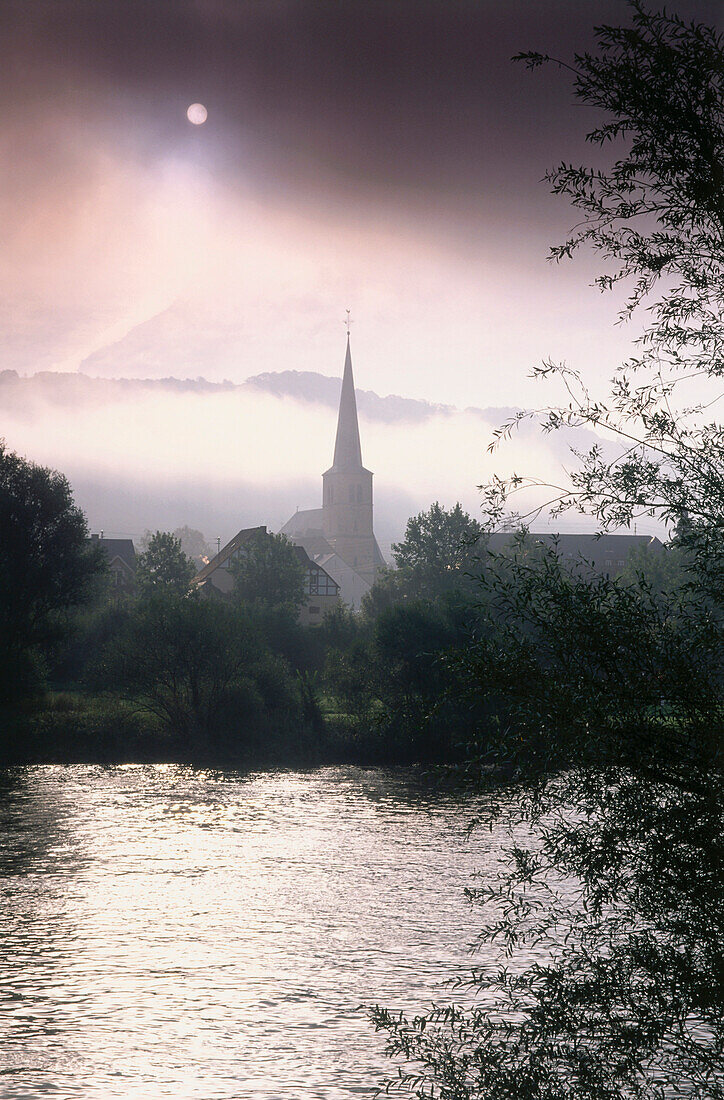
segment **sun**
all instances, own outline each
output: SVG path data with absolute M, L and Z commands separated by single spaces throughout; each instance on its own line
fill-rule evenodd
M 206 121 L 208 114 L 206 107 L 200 103 L 193 103 L 188 108 L 186 113 L 189 121 L 195 125 L 201 125 Z

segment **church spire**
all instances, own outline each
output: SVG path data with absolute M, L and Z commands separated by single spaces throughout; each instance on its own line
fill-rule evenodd
M 348 328 L 346 353 L 340 401 L 334 453 L 333 468 L 340 469 L 362 469 L 361 449 L 351 357 L 349 330 Z

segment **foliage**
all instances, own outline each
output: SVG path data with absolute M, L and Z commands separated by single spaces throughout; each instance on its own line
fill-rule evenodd
M 482 569 L 481 558 L 485 548 L 483 528 L 458 505 L 448 511 L 435 501 L 428 510 L 408 519 L 404 541 L 393 546 L 396 568 L 384 571 L 363 599 L 360 619 L 346 646 L 332 646 L 327 662 L 327 680 L 339 703 L 364 726 L 375 728 L 380 739 L 386 740 L 386 759 L 438 761 L 453 759 L 457 754 L 456 746 L 470 720 L 469 700 L 462 711 L 454 700 L 452 671 L 442 660 L 448 650 L 466 645 L 478 612 L 479 595 L 474 577 Z
M 293 545 L 285 536 L 258 531 L 243 546 L 234 564 L 236 599 L 248 605 L 259 605 L 265 608 L 288 608 L 295 618 L 304 601 L 304 569 Z
M 694 744 L 709 767 L 716 764 L 723 713 L 720 696 L 724 663 L 722 652 L 722 621 L 707 599 L 683 588 L 665 598 L 643 578 L 631 582 L 578 573 L 560 561 L 553 547 L 543 547 L 535 558 L 524 555 L 495 560 L 481 582 L 487 594 L 477 640 L 454 659 L 464 690 L 473 698 L 484 692 L 497 698 L 500 721 L 496 750 L 528 780 L 573 767 L 628 767 L 644 777 L 649 766 L 658 778 L 666 760 L 674 761 L 674 744 L 680 745 L 682 767 Z M 490 730 L 479 743 L 490 742 Z
M 141 708 L 156 717 L 172 732 L 197 748 L 226 744 L 242 746 L 249 731 L 268 709 L 293 710 L 297 703 L 297 694 L 284 664 L 267 651 L 250 625 L 227 604 L 193 597 L 180 597 L 172 592 L 157 592 L 137 606 L 123 631 L 107 651 L 100 673 L 100 685 L 122 691 Z
M 68 609 L 87 598 L 93 580 L 107 567 L 102 551 L 89 542 L 86 522 L 82 512 L 73 502 L 70 486 L 61 474 L 30 462 L 9 451 L 0 440 L 0 705 L 14 702 L 30 693 L 42 680 L 42 664 L 50 643 L 64 633 Z
M 553 487 L 559 509 L 574 507 L 593 514 L 605 526 L 627 525 L 635 516 L 655 515 L 675 523 L 685 511 L 690 518 L 689 541 L 705 540 L 711 562 L 721 559 L 721 517 L 724 511 L 721 465 L 724 448 L 723 428 L 711 420 L 712 400 L 692 404 L 691 381 L 724 374 L 724 197 L 724 49 L 721 36 L 708 27 L 685 23 L 673 14 L 649 12 L 641 3 L 633 2 L 631 27 L 598 27 L 596 54 L 576 55 L 573 65 L 555 62 L 571 71 L 578 101 L 606 111 L 604 122 L 588 134 L 589 142 L 620 154 L 609 168 L 558 165 L 547 177 L 554 192 L 566 196 L 582 218 L 573 234 L 551 254 L 560 261 L 585 246 L 602 256 L 609 266 L 596 281 L 602 289 L 627 284 L 630 293 L 624 318 L 649 297 L 649 324 L 637 342 L 637 354 L 622 366 L 615 379 L 610 401 L 596 399 L 576 372 L 548 361 L 535 372 L 541 376 L 558 375 L 568 391 L 569 404 L 537 411 L 544 431 L 585 424 L 623 445 L 615 460 L 598 445 L 582 456 L 567 485 Z M 517 478 L 488 485 L 489 507 L 499 516 L 508 494 L 538 482 L 532 478 Z M 554 60 L 544 55 L 531 53 L 519 55 L 531 68 Z M 503 427 L 499 436 L 505 437 L 525 412 Z
M 329 647 L 338 649 L 345 648 L 351 645 L 359 633 L 360 625 L 359 617 L 343 603 L 339 603 L 325 613 L 321 626 L 317 633 Z
M 137 557 L 136 580 L 139 592 L 144 597 L 160 591 L 168 591 L 181 595 L 187 591 L 190 582 L 197 572 L 193 563 L 182 550 L 180 539 L 168 532 L 157 531 L 147 540 L 147 548 Z
M 505 965 L 476 968 L 465 985 L 483 1001 L 469 1009 L 448 1006 L 411 1021 L 376 1008 L 374 1022 L 388 1033 L 390 1053 L 407 1061 L 398 1086 L 409 1096 L 462 1100 L 492 1096 L 514 1100 L 614 1100 L 682 1095 L 710 1100 L 724 1096 L 724 875 L 724 784 L 721 626 L 705 601 L 662 602 L 650 588 L 571 575 L 550 551 L 542 562 L 509 560 L 486 578 L 496 615 L 491 635 L 456 660 L 470 696 L 495 695 L 502 721 L 484 730 L 478 756 L 471 745 L 464 774 L 481 786 L 491 764 L 504 762 L 523 785 L 518 794 L 529 835 L 511 850 L 509 865 L 468 895 L 486 908 L 480 942 L 497 944 Z
M 665 545 L 663 553 L 653 551 L 644 545 L 631 550 L 619 578 L 623 582 L 632 584 L 643 583 L 654 592 L 666 597 L 676 597 L 689 585 L 692 579 L 689 567 L 689 556 L 676 542 Z
M 63 692 L 46 696 L 43 705 L 24 724 L 22 735 L 7 755 L 7 762 L 19 764 L 36 763 L 114 763 L 167 762 L 172 754 L 170 739 L 147 714 L 141 714 L 133 704 L 111 693 L 92 694 Z
M 465 585 L 467 572 L 475 568 L 482 549 L 483 528 L 481 524 L 466 514 L 459 503 L 448 511 L 436 501 L 429 509 L 408 520 L 404 540 L 392 546 L 397 574 L 392 580 L 403 594 L 416 598 L 433 598 L 443 593 Z
M 709 422 L 712 402 L 687 407 L 682 390 L 691 374 L 708 380 L 723 373 L 724 240 L 724 43 L 714 31 L 632 3 L 632 26 L 598 28 L 596 53 L 576 56 L 572 69 L 577 99 L 607 112 L 588 139 L 608 153 L 617 142 L 624 150 L 611 166 L 591 169 L 562 165 L 548 176 L 554 191 L 567 196 L 581 216 L 579 227 L 552 255 L 558 260 L 585 245 L 613 265 L 598 280 L 603 289 L 630 281 L 626 315 L 657 289 L 637 355 L 616 376 L 610 401 L 595 400 L 574 372 L 545 363 L 538 374 L 557 374 L 568 389 L 569 404 L 540 411 L 544 431 L 584 424 L 623 442 L 617 459 L 595 446 L 553 496 L 558 512 L 572 507 L 593 514 L 604 527 L 621 526 L 644 512 L 676 524 L 686 583 L 629 575 L 622 583 L 567 574 L 551 554 L 507 559 L 487 575 L 489 629 L 456 665 L 469 695 L 495 695 L 499 717 L 471 746 L 464 774 L 480 786 L 494 761 L 513 769 L 525 826 L 498 878 L 469 893 L 487 908 L 480 941 L 498 944 L 504 965 L 473 971 L 469 992 L 479 998 L 472 1008 L 443 1007 L 411 1021 L 377 1008 L 374 1023 L 388 1033 L 390 1053 L 404 1060 L 398 1087 L 408 1095 L 446 1100 L 662 1100 L 671 1095 L 710 1100 L 724 1097 L 724 831 L 722 607 L 724 567 L 724 437 L 721 425 Z M 487 487 L 491 517 L 501 518 L 509 495 L 536 480 L 516 478 Z M 532 67 L 551 59 L 521 54 Z
M 367 726 L 376 728 L 380 737 L 386 739 L 388 759 L 437 761 L 448 760 L 455 755 L 455 743 L 470 718 L 467 700 L 461 712 L 449 704 L 447 699 L 453 672 L 441 659 L 448 651 L 466 644 L 469 629 L 467 604 L 450 593 L 436 601 L 410 600 L 390 606 L 364 625 L 350 643 L 330 653 L 327 671 L 328 684 L 349 713 L 354 714 Z
M 369 591 L 364 594 L 361 603 L 362 616 L 364 620 L 372 621 L 378 616 L 399 602 L 408 598 L 409 594 L 407 580 L 400 571 L 394 568 L 384 568 L 377 572 L 375 581 Z
M 112 590 L 109 585 L 104 585 L 103 591 L 94 590 L 94 597 L 88 605 L 78 609 L 70 618 L 68 633 L 61 645 L 55 647 L 50 664 L 50 682 L 68 687 L 83 684 L 88 669 L 96 660 L 98 655 L 124 628 L 132 611 L 133 599 L 119 600 L 109 600 L 108 595 Z

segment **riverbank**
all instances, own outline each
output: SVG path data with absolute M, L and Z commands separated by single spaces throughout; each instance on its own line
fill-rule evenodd
M 64 692 L 48 692 L 41 706 L 0 718 L 0 766 L 55 764 L 185 764 L 220 767 L 256 768 L 273 767 L 313 767 L 323 765 L 356 765 L 365 767 L 446 763 L 450 754 L 435 751 L 435 742 L 421 731 L 418 736 L 396 733 L 372 724 L 363 725 L 356 717 L 333 710 L 321 711 L 309 720 L 282 718 L 273 721 L 243 721 L 215 737 L 196 731 L 184 734 L 170 732 L 160 720 L 117 695 Z

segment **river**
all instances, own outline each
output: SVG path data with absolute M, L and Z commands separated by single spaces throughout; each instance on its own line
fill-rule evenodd
M 242 1098 L 250 1100 L 371 1098 L 391 1066 L 360 1005 L 375 1002 L 410 1011 L 453 996 L 442 983 L 471 964 L 469 949 L 480 919 L 461 894 L 473 871 L 493 870 L 501 842 L 498 832 L 480 829 L 465 837 L 473 807 L 393 769 L 324 768 L 306 772 L 206 772 L 176 766 L 36 767 L 0 773 L 0 1096 L 4 1098 Z

